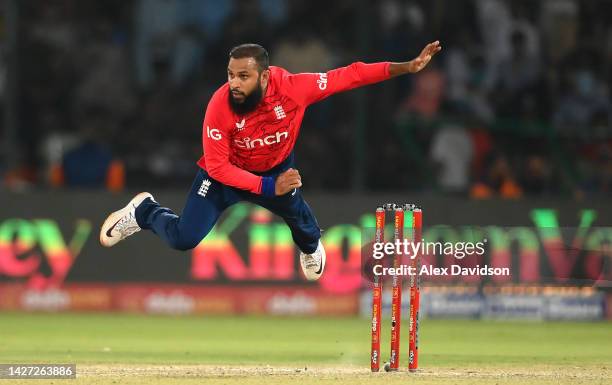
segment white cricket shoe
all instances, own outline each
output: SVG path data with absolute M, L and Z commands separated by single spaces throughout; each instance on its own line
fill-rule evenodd
M 149 198 L 153 199 L 153 196 L 147 192 L 143 192 L 138 194 L 123 208 L 110 214 L 102 225 L 100 232 L 100 243 L 106 247 L 111 247 L 120 241 L 141 230 L 135 218 L 135 210 L 145 199 Z
M 317 248 L 312 254 L 306 254 L 300 251 L 300 259 L 301 267 L 305 277 L 310 281 L 314 281 L 318 280 L 321 276 L 325 267 L 326 257 L 325 251 L 322 243 L 319 241 Z

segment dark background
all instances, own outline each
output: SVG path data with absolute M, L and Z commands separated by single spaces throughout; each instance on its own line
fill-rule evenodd
M 425 191 L 484 198 L 559 197 L 581 201 L 596 196 L 606 199 L 612 190 L 612 161 L 610 84 L 612 67 L 612 1 L 591 0 L 434 0 L 332 1 L 280 0 L 141 0 L 135 1 L 7 0 L 0 2 L 0 96 L 2 100 L 0 127 L 0 189 L 18 191 L 56 188 L 133 189 L 189 188 L 201 150 L 201 123 L 210 94 L 224 82 L 228 50 L 238 43 L 257 42 L 268 48 L 272 63 L 296 72 L 320 72 L 356 61 L 406 61 L 416 56 L 427 42 L 439 39 L 444 49 L 425 71 L 333 97 L 309 109 L 295 150 L 306 191 Z M 107 183 L 111 164 L 120 165 L 120 183 Z

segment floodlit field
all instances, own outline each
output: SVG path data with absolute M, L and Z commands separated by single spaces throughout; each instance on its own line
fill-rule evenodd
M 77 363 L 78 380 L 44 380 L 47 384 L 190 384 L 205 383 L 234 384 L 279 384 L 283 383 L 318 384 L 386 384 L 612 384 L 612 323 L 555 323 L 431 320 L 421 322 L 420 373 L 369 373 L 369 325 L 367 320 L 356 318 L 199 317 L 185 317 L 78 314 L 0 314 L 0 363 Z M 407 351 L 407 325 L 403 325 L 402 353 Z M 388 335 L 383 346 L 383 360 L 388 357 Z M 39 380 L 9 382 L 41 384 Z M 407 367 L 407 358 L 402 356 L 402 367 Z

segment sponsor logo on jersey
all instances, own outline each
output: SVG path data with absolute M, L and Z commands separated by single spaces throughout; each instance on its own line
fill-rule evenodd
M 207 136 L 212 139 L 215 140 L 220 140 L 221 138 L 221 132 L 217 129 L 213 128 L 212 130 L 208 125 L 206 128 Z
M 321 73 L 319 74 L 319 78 L 317 81 L 318 86 L 320 90 L 325 90 L 327 87 L 328 80 L 327 73 Z
M 260 147 L 274 144 L 279 143 L 284 139 L 288 139 L 288 134 L 287 130 L 282 132 L 277 132 L 274 134 L 261 138 L 252 139 L 247 137 L 240 139 L 235 139 L 235 143 L 237 147 L 245 149 L 252 149 L 259 146 Z

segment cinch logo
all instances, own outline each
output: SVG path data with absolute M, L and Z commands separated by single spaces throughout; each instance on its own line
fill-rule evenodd
M 214 140 L 220 140 L 221 138 L 221 134 L 219 130 L 214 128 L 212 129 L 211 130 L 209 126 L 206 127 L 208 137 Z
M 327 87 L 328 78 L 326 73 L 321 73 L 319 74 L 319 78 L 317 81 L 318 86 L 320 90 L 325 90 Z
M 261 138 L 251 140 L 251 138 L 247 137 L 243 139 L 235 139 L 235 143 L 239 148 L 252 149 L 258 146 L 264 146 L 279 143 L 282 139 L 286 139 L 288 136 L 288 132 L 278 132 L 275 134 L 271 135 Z

